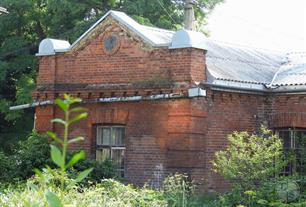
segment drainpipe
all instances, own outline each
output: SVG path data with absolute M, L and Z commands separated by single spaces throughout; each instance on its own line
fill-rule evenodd
M 192 30 L 196 29 L 194 27 L 195 16 L 194 15 L 193 5 L 195 4 L 195 0 L 185 0 L 184 18 L 184 28 L 187 30 Z

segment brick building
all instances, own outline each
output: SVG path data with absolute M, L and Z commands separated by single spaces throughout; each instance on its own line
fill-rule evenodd
M 53 103 L 54 99 L 68 93 L 82 98 L 84 107 L 89 108 L 89 118 L 72 126 L 71 135 L 82 135 L 86 138 L 84 142 L 72 147 L 85 149 L 89 157 L 102 160 L 110 158 L 117 164 L 119 173 L 130 182 L 141 186 L 146 182 L 157 188 L 168 173 L 179 172 L 188 173 L 204 190 L 221 190 L 227 187 L 222 178 L 211 171 L 211 161 L 216 151 L 226 147 L 226 136 L 234 130 L 255 132 L 262 122 L 275 130 L 283 137 L 287 148 L 299 148 L 296 134 L 303 135 L 306 128 L 306 65 L 305 54 L 301 53 L 290 54 L 260 50 L 211 41 L 200 33 L 184 29 L 176 32 L 140 25 L 122 12 L 110 11 L 71 45 L 66 41 L 50 39 L 42 40 L 39 49 L 39 71 L 36 91 L 32 94 L 36 102 L 30 106 L 36 106 L 36 129 L 41 132 L 52 129 L 61 135 L 61 128 L 56 124 L 49 123 L 52 118 L 62 116 L 61 112 Z M 286 173 L 301 169 L 297 167 L 291 167 Z

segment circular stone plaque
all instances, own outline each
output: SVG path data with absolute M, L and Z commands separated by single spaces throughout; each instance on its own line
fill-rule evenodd
M 109 54 L 113 54 L 118 50 L 119 46 L 119 38 L 115 35 L 106 35 L 103 39 L 103 49 L 105 53 Z

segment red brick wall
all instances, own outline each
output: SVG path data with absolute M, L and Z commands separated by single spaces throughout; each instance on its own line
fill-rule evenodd
M 137 84 L 143 87 L 153 82 L 160 84 L 166 82 L 172 83 L 177 82 L 193 83 L 194 80 L 201 81 L 205 79 L 205 69 L 204 54 L 203 50 L 193 49 L 180 49 L 170 50 L 166 48 L 155 49 L 143 42 L 137 35 L 130 32 L 125 27 L 110 19 L 105 23 L 100 25 L 88 40 L 83 40 L 78 47 L 69 53 L 61 54 L 54 56 L 45 56 L 40 58 L 40 64 L 38 80 L 38 88 L 51 83 L 58 84 L 118 84 Z M 104 35 L 113 34 L 119 37 L 120 43 L 118 51 L 111 55 L 106 54 L 103 49 L 103 41 Z
M 302 94 L 294 94 L 290 95 L 280 95 L 274 96 L 270 98 L 271 100 L 272 109 L 270 114 L 269 115 L 269 123 L 271 128 L 284 128 L 288 127 L 293 128 L 306 128 L 306 96 Z

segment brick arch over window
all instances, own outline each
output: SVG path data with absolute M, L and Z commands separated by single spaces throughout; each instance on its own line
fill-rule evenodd
M 119 109 L 115 108 L 96 108 L 96 109 L 91 111 L 90 114 L 88 121 L 89 121 L 91 125 L 94 124 L 119 124 L 126 125 L 128 120 L 128 116 L 129 114 L 128 110 Z
M 270 115 L 269 120 L 269 124 L 271 128 L 281 128 L 285 127 L 302 128 L 306 128 L 306 113 L 304 112 L 284 112 L 280 113 L 275 113 Z

